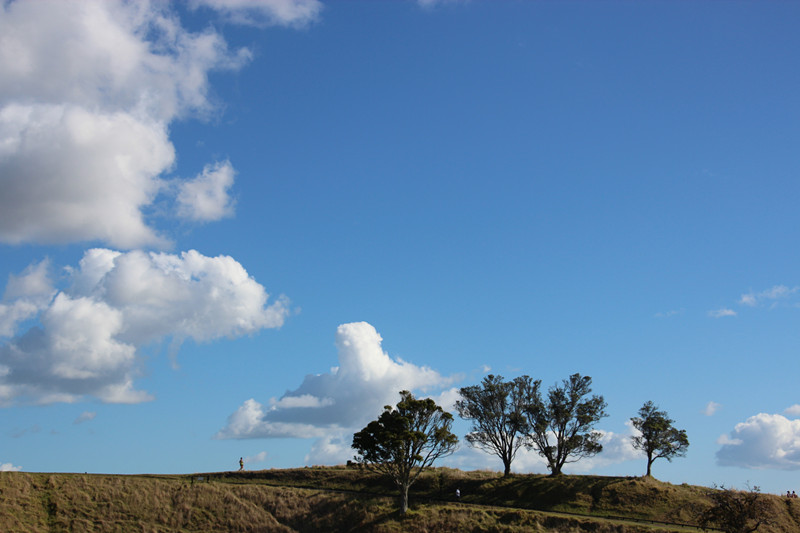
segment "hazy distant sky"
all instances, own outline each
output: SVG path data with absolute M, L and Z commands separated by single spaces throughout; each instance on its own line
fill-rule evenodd
M 479 1 L 334 1 L 300 0 L 153 2 L 0 1 L 0 264 L 4 281 L 0 314 L 0 470 L 180 473 L 236 469 L 241 455 L 250 469 L 343 463 L 352 457 L 351 436 L 408 388 L 452 409 L 459 387 L 476 384 L 488 373 L 539 378 L 547 387 L 576 372 L 589 376 L 608 403 L 603 453 L 565 469 L 573 474 L 642 475 L 646 461 L 630 447 L 631 419 L 648 399 L 667 411 L 691 440 L 687 458 L 654 463 L 654 476 L 673 483 L 755 485 L 773 493 L 800 488 L 800 247 L 800 4 L 791 2 Z M 463 444 L 443 465 L 501 470 L 500 460 Z M 517 472 L 547 472 L 535 453 L 521 453 L 512 467 Z

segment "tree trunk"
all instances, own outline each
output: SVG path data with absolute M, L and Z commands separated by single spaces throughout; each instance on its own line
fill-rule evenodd
M 510 473 L 511 461 L 504 458 L 503 460 L 504 466 L 504 476 L 508 476 Z
M 407 484 L 403 484 L 401 488 L 401 513 L 403 514 L 407 513 L 408 509 L 408 495 L 409 487 Z

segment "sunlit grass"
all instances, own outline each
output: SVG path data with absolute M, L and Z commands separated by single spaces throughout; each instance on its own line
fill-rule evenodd
M 317 533 L 331 531 L 416 532 L 450 531 L 642 533 L 692 531 L 697 529 L 664 524 L 693 523 L 696 511 L 708 503 L 708 488 L 666 484 L 650 478 L 622 478 L 595 476 L 571 476 L 515 475 L 504 477 L 494 472 L 468 472 L 440 467 L 425 473 L 411 490 L 411 510 L 405 516 L 397 512 L 396 490 L 392 482 L 366 471 L 347 467 L 313 468 L 201 474 L 193 476 L 116 476 L 112 475 L 0 473 L 0 532 L 86 531 L 153 532 L 292 531 Z M 767 533 L 800 531 L 800 501 L 770 496 L 777 524 L 758 530 Z M 461 501 L 455 501 L 455 488 L 461 490 Z

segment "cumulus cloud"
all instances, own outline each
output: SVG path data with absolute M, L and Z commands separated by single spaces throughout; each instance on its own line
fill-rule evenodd
M 617 433 L 601 430 L 596 430 L 602 434 L 600 441 L 604 450 L 599 454 L 592 457 L 584 458 L 577 462 L 565 464 L 563 471 L 570 474 L 585 473 L 608 466 L 642 458 L 642 452 L 633 449 L 631 436 L 635 434 L 634 428 L 627 421 L 628 433 Z M 489 454 L 463 442 L 458 451 L 447 459 L 447 463 L 451 466 L 465 470 L 487 470 L 502 471 L 502 464 L 499 458 L 493 454 Z M 512 465 L 512 471 L 519 473 L 548 473 L 547 461 L 534 449 L 523 447 L 518 450 Z
M 784 412 L 788 415 L 793 416 L 800 416 L 800 404 L 795 404 L 784 410 Z
M 3 298 L 0 302 L 0 338 L 12 336 L 16 332 L 18 324 L 35 316 L 48 305 L 55 293 L 49 273 L 49 261 L 44 260 L 36 264 L 30 265 L 23 273 L 18 276 L 10 274 Z
M 722 405 L 713 401 L 709 401 L 703 410 L 703 414 L 706 416 L 713 416 L 722 406 Z
M 194 179 L 180 184 L 177 199 L 179 216 L 194 221 L 214 221 L 233 215 L 233 202 L 229 195 L 229 189 L 233 185 L 235 172 L 229 160 L 206 166 L 201 174 Z
M 708 315 L 713 318 L 720 318 L 734 316 L 738 315 L 734 310 L 727 308 L 720 308 L 720 309 L 709 311 Z
M 736 425 L 729 435 L 723 435 L 718 442 L 722 446 L 716 453 L 717 464 L 724 466 L 736 466 L 744 468 L 794 470 L 800 469 L 800 420 L 790 420 L 779 414 L 760 413 Z
M 601 430 L 597 430 L 601 435 L 600 443 L 603 447 L 602 452 L 592 457 L 582 459 L 576 463 L 565 465 L 565 471 L 569 473 L 584 473 L 611 465 L 621 463 L 626 461 L 639 459 L 645 456 L 642 452 L 633 448 L 631 437 L 638 433 L 632 425 L 630 421 L 625 423 L 628 427 L 628 431 L 624 433 L 617 433 Z
M 424 392 L 443 388 L 453 380 L 427 367 L 421 367 L 399 359 L 391 358 L 381 347 L 382 339 L 373 326 L 365 322 L 339 325 L 336 335 L 339 365 L 327 373 L 307 376 L 300 386 L 277 399 L 273 398 L 267 406 L 250 398 L 229 417 L 227 425 L 217 434 L 217 438 L 323 437 L 338 433 L 344 428 L 356 430 L 379 415 L 385 405 L 395 404 L 399 399 L 399 390 L 420 390 Z
M 752 291 L 741 296 L 739 302 L 740 304 L 753 307 L 767 303 L 775 305 L 778 301 L 788 299 L 799 291 L 800 287 L 790 287 L 783 285 L 776 285 L 763 291 L 757 292 Z
M 335 465 L 344 464 L 349 460 L 354 460 L 355 453 L 351 446 L 353 434 L 345 431 L 326 435 L 314 442 L 309 453 L 305 456 L 304 460 L 305 464 L 312 465 Z
M 239 263 L 227 256 L 207 257 L 195 251 L 172 254 L 136 251 L 124 253 L 106 249 L 92 249 L 85 253 L 78 267 L 69 269 L 71 285 L 58 293 L 38 315 L 38 324 L 0 347 L 0 404 L 9 403 L 19 397 L 29 397 L 40 403 L 73 402 L 88 394 L 109 403 L 137 403 L 151 399 L 147 392 L 135 390 L 134 381 L 140 372 L 141 360 L 137 353 L 140 346 L 169 337 L 177 347 L 184 338 L 201 342 L 226 337 L 236 337 L 254 333 L 262 329 L 280 327 L 288 311 L 287 302 L 280 298 L 270 304 L 266 290 L 251 277 Z
M 21 466 L 15 466 L 11 463 L 0 463 L 0 472 L 19 471 L 23 470 Z
M 207 114 L 215 107 L 209 98 L 208 75 L 211 70 L 240 68 L 251 56 L 247 49 L 230 51 L 221 35 L 210 29 L 196 34 L 185 30 L 166 3 L 105 0 L 76 2 L 44 1 L 3 3 L 0 7 L 0 103 L 0 224 L 0 243 L 58 243 L 98 241 L 125 248 L 168 245 L 168 240 L 149 224 L 146 215 L 159 195 L 170 191 L 162 177 L 175 163 L 175 150 L 169 138 L 169 125 L 175 118 Z M 199 195 L 180 203 L 181 209 L 194 205 L 194 216 L 204 220 L 229 213 L 230 205 L 224 198 L 226 177 L 218 173 L 195 185 Z
M 269 25 L 276 25 L 302 27 L 316 20 L 323 7 L 322 3 L 318 0 L 192 0 L 191 5 L 195 7 L 203 6 L 216 10 L 232 22 L 240 24 L 260 26 Z
M 244 457 L 242 461 L 246 464 L 257 464 L 265 462 L 267 458 L 268 454 L 265 450 L 252 456 Z

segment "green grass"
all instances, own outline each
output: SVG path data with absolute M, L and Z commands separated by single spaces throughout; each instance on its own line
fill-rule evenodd
M 411 489 L 411 512 L 401 516 L 396 510 L 396 489 L 390 481 L 358 468 L 334 467 L 317 467 L 296 469 L 214 473 L 189 476 L 116 476 L 112 475 L 0 473 L 0 532 L 57 532 L 61 531 L 112 532 L 204 532 L 227 531 L 324 532 L 329 531 L 422 532 L 447 531 L 643 533 L 699 531 L 694 528 L 666 524 L 694 523 L 695 512 L 707 504 L 708 488 L 663 483 L 649 478 L 629 478 L 586 476 L 501 475 L 491 472 L 467 472 L 444 468 L 427 471 Z M 769 495 L 777 524 L 758 530 L 764 533 L 784 533 L 800 531 L 800 502 Z M 455 488 L 461 489 L 462 501 L 455 502 Z

